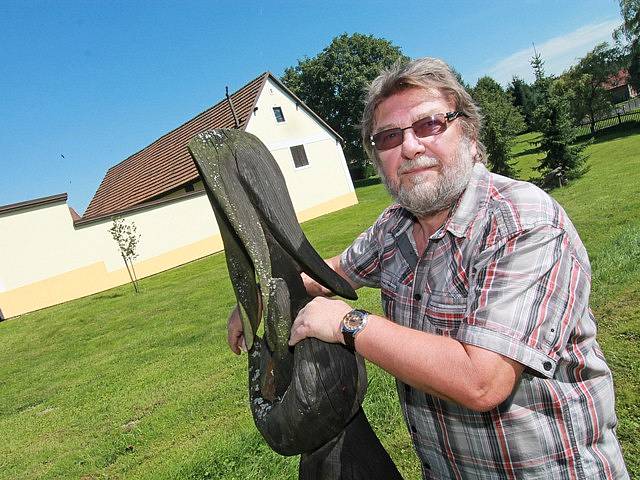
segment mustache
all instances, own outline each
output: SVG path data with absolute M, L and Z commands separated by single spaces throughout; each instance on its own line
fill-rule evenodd
M 403 162 L 398 169 L 397 173 L 402 174 L 417 168 L 427 168 L 435 166 L 439 164 L 438 159 L 432 157 L 428 157 L 424 155 L 408 161 Z

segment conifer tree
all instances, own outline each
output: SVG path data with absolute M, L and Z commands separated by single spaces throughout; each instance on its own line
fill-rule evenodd
M 487 150 L 488 162 L 492 172 L 507 176 L 514 177 L 517 172 L 512 164 L 512 156 L 511 152 L 515 137 L 525 129 L 525 123 L 519 110 L 513 105 L 511 96 L 491 77 L 485 76 L 478 80 L 476 86 L 471 93 L 474 98 L 481 108 L 483 116 L 483 124 L 480 137 Z
M 536 77 L 535 85 L 541 96 L 541 101 L 535 111 L 536 123 L 542 135 L 540 146 L 546 155 L 536 168 L 542 175 L 541 183 L 544 187 L 549 188 L 562 185 L 569 181 L 580 177 L 587 171 L 586 158 L 584 152 L 585 144 L 575 144 L 577 136 L 577 129 L 573 124 L 570 106 L 568 99 L 556 85 L 552 78 L 545 76 L 542 66 L 544 62 L 537 51 L 531 63 Z

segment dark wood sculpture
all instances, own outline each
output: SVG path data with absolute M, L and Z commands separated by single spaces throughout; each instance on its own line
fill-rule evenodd
M 299 479 L 402 479 L 398 471 L 371 428 L 361 407 L 366 390 L 366 372 L 363 359 L 341 345 L 325 343 L 316 339 L 306 339 L 290 349 L 288 342 L 291 325 L 299 310 L 310 301 L 300 277 L 301 270 L 335 293 L 349 299 L 358 298 L 350 285 L 328 267 L 306 239 L 298 223 L 281 171 L 269 151 L 256 136 L 237 130 L 215 130 L 195 136 L 188 146 L 202 179 L 223 239 L 228 269 L 241 313 L 249 360 L 249 396 L 255 424 L 271 448 L 282 455 L 301 455 Z M 264 335 L 261 339 L 255 332 L 264 317 Z

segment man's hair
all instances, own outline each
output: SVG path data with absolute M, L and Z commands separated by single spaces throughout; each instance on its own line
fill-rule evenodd
M 479 139 L 482 120 L 479 108 L 445 62 L 434 58 L 427 57 L 407 62 L 398 61 L 391 67 L 383 72 L 371 83 L 367 93 L 361 126 L 363 145 L 370 158 L 379 166 L 379 157 L 370 139 L 373 130 L 375 111 L 378 105 L 387 98 L 406 89 L 415 88 L 422 88 L 428 90 L 437 90 L 455 105 L 455 109 L 463 112 L 466 116 L 458 117 L 457 121 L 462 122 L 462 130 L 467 139 L 476 140 L 478 153 L 474 161 L 486 164 L 486 149 Z

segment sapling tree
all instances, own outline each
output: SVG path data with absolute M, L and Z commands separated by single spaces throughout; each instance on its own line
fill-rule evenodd
M 140 233 L 139 235 L 134 221 L 127 222 L 124 218 L 114 218 L 112 225 L 109 231 L 111 235 L 118 245 L 121 255 L 126 267 L 132 284 L 136 293 L 139 293 L 138 282 L 133 262 L 138 256 L 137 248 L 140 238 Z

